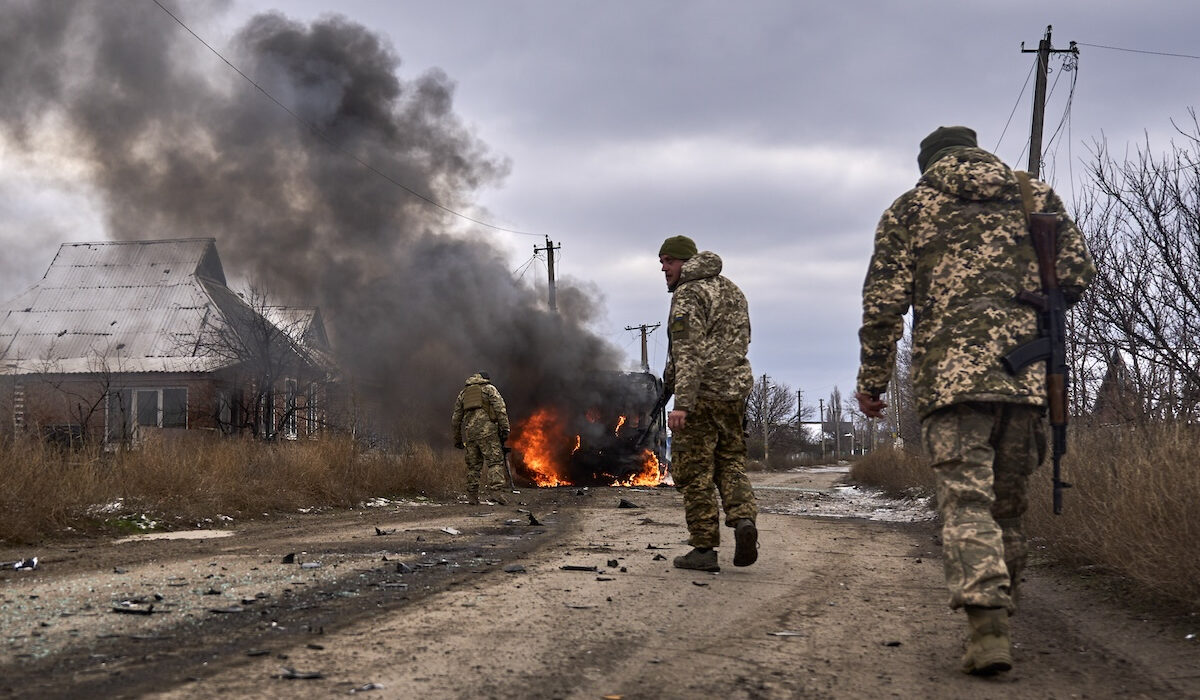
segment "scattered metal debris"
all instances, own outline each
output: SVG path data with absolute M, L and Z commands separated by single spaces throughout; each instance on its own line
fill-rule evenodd
M 375 533 L 377 536 L 381 536 L 394 534 L 397 530 L 395 528 L 387 530 L 383 530 L 377 526 L 375 528 Z
M 767 636 L 784 637 L 797 637 L 804 636 L 804 633 L 797 631 L 790 631 L 786 630 L 784 631 L 769 632 Z
M 619 501 L 617 508 L 633 509 L 640 508 L 638 505 L 622 497 Z
M 655 554 L 652 560 L 659 561 L 665 561 L 666 557 L 661 554 Z
M 526 571 L 525 567 L 520 564 L 509 564 L 502 568 L 505 573 L 525 573 Z
M 324 677 L 320 671 L 301 671 L 288 667 L 282 667 L 282 672 L 274 677 L 285 679 L 300 679 L 304 680 L 319 679 Z
M 289 553 L 282 558 L 281 563 L 286 564 L 291 564 L 295 562 L 296 553 Z
M 444 527 L 440 530 L 446 534 L 455 535 L 460 535 L 462 532 L 452 527 Z
M 0 568 L 11 568 L 18 571 L 33 570 L 38 567 L 39 558 L 35 556 L 35 557 L 6 562 L 0 562 Z
M 536 518 L 532 512 L 529 512 L 528 515 L 529 525 L 534 526 L 539 526 L 543 524 Z
M 312 562 L 306 562 L 301 564 L 301 569 L 315 569 L 321 567 L 321 562 L 314 561 Z
M 210 608 L 208 612 L 218 614 L 234 614 L 244 612 L 245 608 L 238 605 L 229 606 L 220 608 Z
M 574 571 L 595 572 L 599 571 L 597 566 L 577 565 L 562 565 L 559 569 L 566 571 Z
M 120 601 L 112 606 L 112 612 L 125 614 L 150 615 L 155 612 L 155 607 L 153 603 L 142 603 L 131 601 Z M 157 612 L 166 612 L 161 610 Z
M 352 689 L 348 692 L 351 694 L 373 690 L 380 690 L 385 688 L 384 685 L 376 683 L 368 683 L 366 684 Z
M 606 565 L 610 568 L 615 568 L 619 566 L 619 560 L 615 559 L 608 560 Z
M 404 574 L 411 573 L 415 570 L 410 566 L 403 562 L 398 562 L 395 567 L 396 573 Z

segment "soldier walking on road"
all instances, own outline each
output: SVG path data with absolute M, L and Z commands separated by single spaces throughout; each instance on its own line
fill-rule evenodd
M 464 449 L 467 469 L 467 490 L 470 503 L 479 504 L 481 487 L 491 501 L 504 505 L 507 501 L 503 494 L 505 487 L 505 474 L 503 444 L 508 438 L 510 427 L 504 400 L 486 372 L 478 372 L 467 379 L 456 400 L 452 416 L 452 432 L 457 449 Z
M 977 147 L 975 131 L 963 126 L 940 127 L 921 142 L 918 164 L 922 175 L 916 186 L 899 197 L 883 215 L 875 233 L 874 251 L 864 283 L 861 357 L 856 396 L 864 415 L 879 418 L 885 405 L 879 398 L 888 385 L 905 313 L 913 308 L 912 367 L 924 446 L 932 458 L 943 530 L 944 568 L 952 609 L 966 608 L 970 630 L 961 670 L 985 676 L 1012 668 L 1008 618 L 1016 609 L 1016 591 L 1028 553 L 1020 520 L 1027 507 L 1027 478 L 1044 459 L 1046 447 L 1045 372 L 1031 365 L 1013 376 L 1004 370 L 1000 357 L 1038 334 L 1038 312 L 1015 298 L 1018 291 L 1039 289 L 1038 265 L 1026 226 L 1029 211 L 1058 214 L 1057 275 L 1068 302 L 1075 303 L 1096 273 L 1082 236 L 1049 185 L 1017 175 L 992 154 Z
M 718 555 L 720 514 L 717 493 L 724 507 L 726 525 L 733 528 L 735 543 L 734 566 L 749 566 L 757 560 L 756 498 L 744 468 L 746 448 L 744 429 L 745 401 L 754 380 L 747 354 L 751 334 L 746 298 L 735 284 L 721 275 L 722 261 L 713 251 L 698 252 L 695 243 L 686 236 L 668 237 L 658 253 L 669 291 L 673 294 L 668 322 L 669 346 L 663 391 L 676 395 L 667 420 L 672 433 L 672 476 L 683 497 L 691 551 L 674 559 L 674 567 L 719 572 Z

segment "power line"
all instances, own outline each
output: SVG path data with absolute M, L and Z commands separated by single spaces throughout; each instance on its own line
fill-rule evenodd
M 499 231 L 520 235 L 539 236 L 539 234 L 506 228 L 477 219 L 450 208 L 433 199 L 410 188 L 351 153 L 341 148 L 323 131 L 313 124 L 305 120 L 284 104 L 230 61 L 189 27 L 178 17 L 157 0 L 152 0 L 158 7 L 218 58 L 272 102 L 337 152 L 353 160 L 366 169 L 413 196 L 441 210 L 472 223 Z
M 1027 74 L 1025 81 L 1020 91 L 1000 136 L 993 151 L 994 152 L 998 151 L 1001 143 L 1005 135 L 1017 108 L 1023 97 L 1024 91 L 1028 85 L 1030 77 L 1033 75 L 1034 68 L 1038 65 L 1036 58 L 1031 65 L 1030 70 Z
M 1200 56 L 1184 54 L 1163 52 L 1125 48 L 1081 42 L 1075 42 L 1081 46 L 1126 52 L 1184 58 L 1200 60 Z

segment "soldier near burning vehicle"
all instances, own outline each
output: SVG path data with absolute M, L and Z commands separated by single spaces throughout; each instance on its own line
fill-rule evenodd
M 719 571 L 717 548 L 720 538 L 720 511 L 717 494 L 724 508 L 726 525 L 734 528 L 735 549 L 734 566 L 748 566 L 757 560 L 756 499 L 744 467 L 746 451 L 744 428 L 745 402 L 754 380 L 747 353 L 751 335 L 746 298 L 737 286 L 721 274 L 723 262 L 713 251 L 698 251 L 695 243 L 687 236 L 673 236 L 661 244 L 659 258 L 672 299 L 668 323 L 669 347 L 664 380 L 664 398 L 674 392 L 675 403 L 667 418 L 672 433 L 672 473 L 677 489 L 683 494 L 691 551 L 673 560 L 677 568 Z
M 505 473 L 503 444 L 508 438 L 510 427 L 504 400 L 499 391 L 491 382 L 488 373 L 481 371 L 467 378 L 464 388 L 458 394 L 452 416 L 452 432 L 456 448 L 464 449 L 467 469 L 467 489 L 469 501 L 473 504 L 478 504 L 482 490 L 489 500 L 504 505 L 507 501 L 503 494 L 505 487 Z
M 1016 298 L 1018 291 L 1039 289 L 1039 267 L 1026 225 L 1030 211 L 1057 214 L 1057 246 L 1053 266 L 1068 304 L 1076 302 L 1096 273 L 1082 236 L 1065 212 L 1062 201 L 1047 184 L 1016 174 L 994 155 L 977 147 L 975 131 L 963 126 L 939 127 L 921 142 L 918 164 L 922 175 L 915 187 L 899 197 L 883 214 L 876 231 L 873 252 L 863 289 L 863 322 L 860 332 L 861 359 L 856 394 L 860 409 L 869 417 L 879 417 L 886 404 L 879 400 L 889 381 L 906 311 L 913 309 L 912 363 L 916 405 L 922 421 L 922 439 L 933 463 L 943 535 L 944 569 L 952 609 L 966 608 L 969 632 L 961 670 L 983 676 L 1012 668 L 1008 616 L 1016 610 L 1016 591 L 1028 553 L 1020 519 L 1028 506 L 1027 478 L 1044 459 L 1046 444 L 1046 373 L 1032 366 L 1015 373 L 1006 372 L 1000 357 L 1039 334 L 1038 311 Z

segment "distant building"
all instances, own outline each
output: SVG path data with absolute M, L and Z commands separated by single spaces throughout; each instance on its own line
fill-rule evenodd
M 264 438 L 293 438 L 316 433 L 321 423 L 325 388 L 334 374 L 322 318 L 317 310 L 267 306 L 259 300 L 247 300 L 229 289 L 213 238 L 63 244 L 42 279 L 0 309 L 0 432 L 38 432 L 61 439 L 101 440 L 109 444 L 141 440 L 151 434 L 201 430 L 231 434 L 250 432 Z

